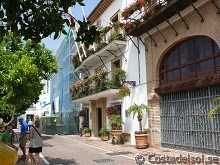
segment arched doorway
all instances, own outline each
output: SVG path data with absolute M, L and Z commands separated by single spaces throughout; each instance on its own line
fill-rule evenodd
M 218 45 L 210 38 L 206 36 L 196 36 L 187 39 L 177 44 L 168 51 L 161 62 L 160 69 L 159 87 L 155 90 L 161 95 L 160 105 L 161 117 L 161 145 L 165 147 L 205 153 L 210 153 L 220 155 L 220 113 L 216 113 L 213 120 L 208 120 L 207 113 L 212 107 L 212 101 L 215 97 L 220 96 L 220 50 Z

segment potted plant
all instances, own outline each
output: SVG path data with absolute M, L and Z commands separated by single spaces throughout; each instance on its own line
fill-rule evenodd
M 117 76 L 121 76 L 125 74 L 125 71 L 121 68 L 115 68 L 113 71 L 114 75 Z
M 108 141 L 109 137 L 109 131 L 105 128 L 101 128 L 101 131 L 100 129 L 99 133 L 101 137 L 101 140 L 104 141 Z
M 122 98 L 128 96 L 130 96 L 130 88 L 129 87 L 124 85 L 116 94 L 120 97 Z
M 121 135 L 122 133 L 122 124 L 123 124 L 122 120 L 121 115 L 111 115 L 110 119 L 110 123 L 112 128 L 112 135 Z
M 113 115 L 117 115 L 119 112 L 116 107 L 117 106 L 110 106 L 106 108 L 105 115 L 109 118 Z
M 83 131 L 84 133 L 85 138 L 86 137 L 90 137 L 91 135 L 91 129 L 89 127 L 85 127 Z
M 148 146 L 147 139 L 148 141 L 148 134 L 147 136 L 148 131 L 147 130 L 143 131 L 142 127 L 142 123 L 143 113 L 144 111 L 148 111 L 149 109 L 149 107 L 147 105 L 143 104 L 139 105 L 135 104 L 131 106 L 130 106 L 127 111 L 128 115 L 131 115 L 133 112 L 133 118 L 137 113 L 137 118 L 139 122 L 139 131 L 137 131 L 135 132 L 136 148 L 141 149 L 147 148 Z

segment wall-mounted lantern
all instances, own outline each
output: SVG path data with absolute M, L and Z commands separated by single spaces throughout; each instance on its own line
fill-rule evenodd
M 136 87 L 136 81 L 125 81 L 126 79 L 126 74 L 123 74 L 119 76 L 119 78 L 122 82 L 123 83 L 129 84 L 130 85 L 134 87 L 135 85 Z

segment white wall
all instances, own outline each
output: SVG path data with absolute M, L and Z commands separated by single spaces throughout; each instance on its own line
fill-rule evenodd
M 147 105 L 147 94 L 146 73 L 145 50 L 145 48 L 141 41 L 139 41 L 139 50 L 140 48 L 139 63 L 138 60 L 138 51 L 136 47 L 134 45 L 129 38 L 127 38 L 128 42 L 127 47 L 122 50 L 122 52 L 125 52 L 124 57 L 121 57 L 122 61 L 122 70 L 123 68 L 126 72 L 127 76 L 127 81 L 136 81 L 136 86 L 134 87 L 130 86 L 131 91 L 131 95 L 126 97 L 122 99 L 122 117 L 125 124 L 124 124 L 123 128 L 123 132 L 131 134 L 131 144 L 135 144 L 135 141 L 134 132 L 139 130 L 139 124 L 137 120 L 137 115 L 133 120 L 133 116 L 129 117 L 125 117 L 125 112 L 129 107 L 135 103 L 139 105 L 143 103 Z M 133 0 L 117 0 L 112 3 L 112 4 L 101 16 L 101 26 L 106 26 L 110 22 L 110 18 L 120 9 L 122 9 L 128 6 Z M 104 62 L 109 71 L 111 70 L 111 60 L 115 57 L 111 56 L 107 59 L 103 59 Z M 142 122 L 143 126 L 143 128 L 148 128 L 148 122 L 147 115 L 145 115 Z M 101 61 L 100 60 L 100 65 L 97 65 L 94 67 L 89 68 L 90 73 L 93 75 L 94 73 L 94 69 L 102 65 Z M 107 106 L 110 106 L 110 102 L 113 98 L 107 98 Z M 138 46 L 137 38 L 134 38 L 133 40 Z M 107 128 L 110 127 L 110 126 L 107 119 Z M 140 80 L 139 77 L 139 70 L 140 72 Z M 92 121 L 90 121 L 90 124 L 92 124 Z M 140 67 L 140 69 L 137 68 Z M 90 111 L 91 113 L 91 108 Z
M 131 143 L 135 145 L 135 141 L 134 132 L 139 130 L 139 124 L 137 118 L 137 114 L 133 119 L 133 115 L 127 117 L 125 116 L 125 112 L 130 106 L 134 104 L 134 103 L 139 105 L 143 103 L 147 105 L 147 92 L 146 75 L 146 71 L 145 52 L 145 48 L 141 41 L 139 41 L 139 45 L 140 53 L 138 58 L 138 50 L 129 38 L 128 37 L 129 42 L 128 47 L 128 52 L 124 55 L 127 59 L 127 61 L 123 60 L 123 69 L 126 71 L 127 75 L 127 81 L 136 81 L 136 86 L 132 88 L 131 86 L 131 95 L 130 97 L 126 97 L 123 99 L 122 108 L 122 112 L 124 120 L 124 132 L 131 134 Z M 147 115 L 144 115 L 142 122 L 143 126 L 143 130 L 144 129 L 148 128 L 148 122 Z M 133 38 L 133 40 L 138 46 L 138 43 L 137 38 Z M 139 57 L 139 62 L 138 60 Z

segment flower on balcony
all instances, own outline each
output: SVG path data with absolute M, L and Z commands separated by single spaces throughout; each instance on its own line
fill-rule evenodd
M 89 86 L 93 81 L 92 77 L 89 77 L 81 81 L 81 83 L 82 87 L 87 88 L 85 87 L 89 87 Z
M 124 24 L 124 28 L 126 32 L 127 32 L 134 28 L 133 24 L 130 22 L 128 22 Z
M 141 8 L 150 0 L 136 0 L 136 1 L 124 9 L 122 13 L 121 14 L 121 15 L 126 21 L 135 11 L 139 10 L 143 9 Z
M 81 81 L 76 82 L 73 86 L 73 90 L 80 90 L 82 86 L 82 85 Z
M 111 117 L 111 115 L 117 115 L 119 113 L 116 107 L 114 106 L 110 106 L 106 108 L 105 114 L 107 117 Z
M 125 8 L 123 12 L 122 11 L 121 15 L 126 21 L 129 17 L 130 16 L 132 15 L 134 11 L 128 7 L 126 8 Z
M 99 80 L 105 79 L 108 73 L 107 71 L 103 70 L 99 71 L 97 74 L 96 72 L 96 76 L 95 74 L 93 78 L 95 81 L 101 81 Z
M 124 28 L 126 32 L 127 32 L 138 26 L 140 23 L 139 21 L 134 21 L 132 22 L 128 22 L 124 24 Z
M 214 74 L 204 75 L 201 77 L 197 77 L 192 79 L 188 81 L 178 82 L 171 84 L 165 84 L 155 89 L 155 92 L 159 94 L 164 94 L 166 93 L 179 91 L 188 90 L 194 89 L 201 88 L 213 85 L 218 84 L 220 83 L 220 76 L 217 74 L 216 74 L 212 73 Z

